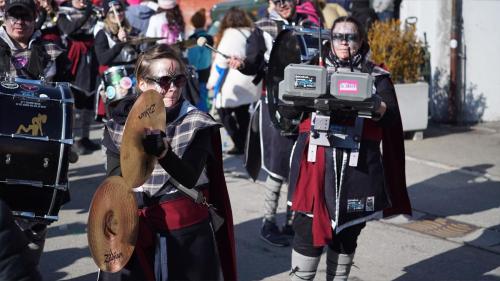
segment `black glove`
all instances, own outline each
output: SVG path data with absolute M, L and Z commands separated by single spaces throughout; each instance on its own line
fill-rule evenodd
M 373 94 L 371 98 L 373 105 L 372 114 L 372 118 L 374 118 L 376 120 L 380 118 L 380 113 L 377 112 L 379 109 L 381 105 L 382 99 L 380 95 L 376 94 Z
M 85 0 L 85 5 L 86 5 L 84 9 L 85 9 L 85 14 L 86 16 L 90 16 L 93 11 L 94 11 L 93 4 L 91 0 Z
M 151 155 L 158 157 L 167 149 L 164 142 L 163 138 L 167 135 L 162 131 L 159 132 L 153 132 L 149 134 L 146 135 L 142 140 L 142 142 L 145 152 Z
M 377 111 L 381 105 L 382 99 L 380 95 L 376 94 L 375 94 L 371 97 L 373 104 L 373 111 Z

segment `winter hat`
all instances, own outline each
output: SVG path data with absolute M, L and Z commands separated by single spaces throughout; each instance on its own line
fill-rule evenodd
M 176 0 L 158 0 L 158 4 L 159 8 L 167 10 L 170 9 L 174 8 L 177 4 Z
M 20 7 L 31 12 L 34 17 L 36 14 L 36 8 L 35 4 L 33 0 L 7 0 L 5 4 L 5 12 L 8 13 L 10 9 L 14 8 L 15 7 Z
M 112 6 L 115 6 L 115 8 L 123 8 L 124 6 L 122 2 L 118 0 L 103 0 L 102 5 L 104 11 L 104 15 L 107 15 L 109 11 L 110 11 Z

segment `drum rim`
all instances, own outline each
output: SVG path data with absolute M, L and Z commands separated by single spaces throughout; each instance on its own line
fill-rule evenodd
M 105 75 L 112 72 L 116 70 L 127 70 L 127 67 L 133 68 L 135 71 L 135 64 L 125 64 L 127 65 L 123 65 L 113 66 L 104 71 L 103 75 L 104 74 Z

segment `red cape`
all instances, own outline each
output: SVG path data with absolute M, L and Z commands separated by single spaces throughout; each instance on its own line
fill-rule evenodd
M 217 209 L 217 213 L 224 218 L 224 223 L 215 234 L 215 238 L 224 280 L 232 281 L 237 279 L 237 271 L 233 219 L 229 196 L 223 172 L 221 137 L 217 127 L 212 134 L 212 142 L 214 153 L 214 161 L 207 163 L 207 172 L 209 180 L 209 190 L 207 200 Z M 145 280 L 155 280 L 154 265 L 154 249 L 155 241 L 150 228 L 145 221 L 139 220 L 139 236 L 141 238 L 136 245 L 135 251 Z M 191 208 L 190 212 L 197 212 L 201 215 L 194 215 L 195 219 L 203 220 L 203 213 L 207 213 L 205 207 L 195 203 L 191 198 L 185 197 L 181 200 L 172 201 L 170 206 L 162 206 L 166 208 L 176 208 L 176 204 L 179 204 L 185 208 L 186 203 L 196 205 Z M 156 206 L 161 211 L 162 207 Z
M 219 215 L 223 217 L 225 221 L 221 228 L 215 234 L 224 280 L 228 281 L 237 280 L 237 273 L 236 256 L 233 219 L 229 196 L 223 171 L 222 152 L 222 147 L 220 134 L 217 129 L 217 132 L 212 134 L 212 144 L 214 148 L 214 155 L 215 161 L 211 165 L 207 165 L 207 171 L 210 182 L 210 195 L 216 195 L 209 198 L 210 203 L 214 205 Z

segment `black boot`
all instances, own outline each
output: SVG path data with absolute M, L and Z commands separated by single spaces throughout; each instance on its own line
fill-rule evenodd
M 283 235 L 281 233 L 279 229 L 275 223 L 267 220 L 264 220 L 264 221 L 263 225 L 261 229 L 260 238 L 267 243 L 274 246 L 279 247 L 285 247 L 290 245 L 290 243 L 288 239 Z
M 289 236 L 293 237 L 294 235 L 294 231 L 292 225 L 285 224 L 285 226 L 284 224 L 281 230 L 281 234 L 288 236 Z
M 86 137 L 75 142 L 75 147 L 78 154 L 82 155 L 91 154 L 93 151 L 100 150 L 100 145 L 93 142 L 88 138 Z

